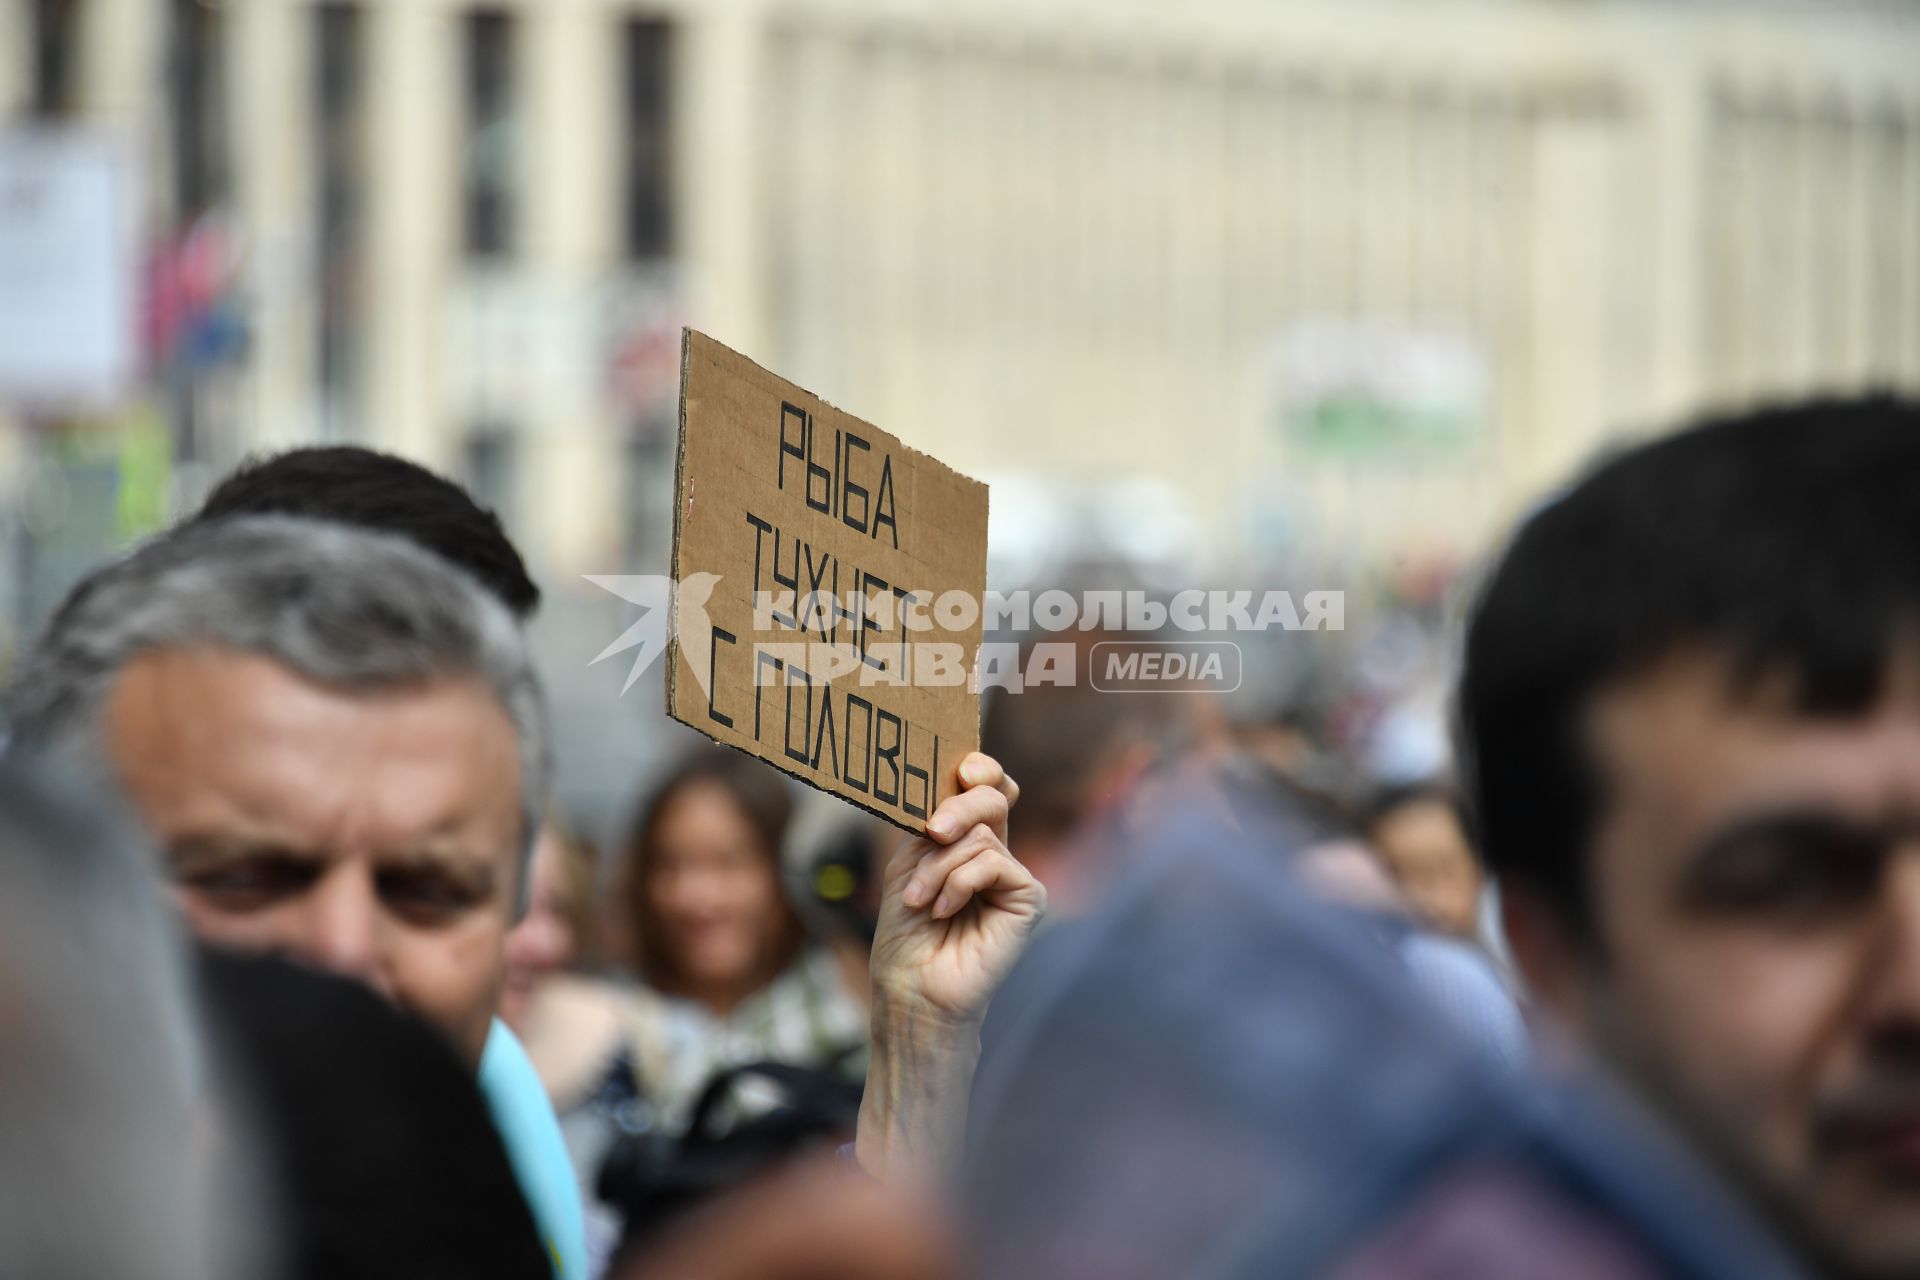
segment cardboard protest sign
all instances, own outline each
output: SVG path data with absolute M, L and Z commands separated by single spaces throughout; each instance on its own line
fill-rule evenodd
M 701 333 L 684 331 L 673 553 L 674 609 L 668 649 L 667 710 L 672 717 L 916 833 L 939 802 L 956 791 L 955 769 L 979 741 L 979 702 L 974 670 L 980 643 L 986 564 L 988 488 L 778 377 Z

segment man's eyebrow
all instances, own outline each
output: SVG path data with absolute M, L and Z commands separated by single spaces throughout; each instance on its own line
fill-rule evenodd
M 380 874 L 444 874 L 477 887 L 491 887 L 497 874 L 493 858 L 477 856 L 457 848 L 427 845 L 380 856 L 375 860 Z
M 193 834 L 169 840 L 164 851 L 167 859 L 175 868 L 214 865 L 249 858 L 265 856 L 303 862 L 317 862 L 323 860 L 319 853 L 299 847 L 291 842 L 264 836 Z
M 1833 834 L 1877 839 L 1894 838 L 1908 832 L 1920 832 L 1920 815 L 1875 814 L 1868 816 L 1849 815 L 1830 808 L 1810 807 L 1768 809 L 1734 818 L 1719 828 L 1698 847 L 1703 850 L 1760 839 L 1769 839 L 1784 835 L 1824 835 Z
M 1889 846 L 1903 834 L 1920 833 L 1920 823 L 1913 816 L 1860 818 L 1847 816 L 1825 809 L 1803 808 L 1772 810 L 1741 817 L 1712 833 L 1688 855 L 1685 875 L 1689 879 L 1708 875 L 1760 847 L 1788 841 L 1835 841 L 1870 846 Z

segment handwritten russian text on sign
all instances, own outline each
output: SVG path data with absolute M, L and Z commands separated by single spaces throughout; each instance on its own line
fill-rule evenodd
M 974 668 L 981 637 L 980 603 L 985 591 L 987 488 L 767 371 L 703 334 L 687 329 L 684 336 L 673 560 L 675 612 L 668 649 L 667 710 L 672 717 L 917 833 L 940 801 L 954 792 L 957 762 L 979 746 L 979 710 Z

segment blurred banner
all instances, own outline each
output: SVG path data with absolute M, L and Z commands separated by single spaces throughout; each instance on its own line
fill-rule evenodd
M 1327 317 L 1290 325 L 1277 341 L 1273 364 L 1277 424 L 1288 441 L 1311 454 L 1356 457 L 1410 454 L 1417 458 L 1454 457 L 1480 444 L 1492 412 L 1491 381 L 1485 349 L 1462 331 L 1414 328 L 1389 322 Z
M 0 402 L 36 412 L 65 412 L 107 406 L 130 390 L 136 369 L 134 268 L 126 212 L 129 183 L 125 156 L 107 136 L 71 129 L 0 130 Z

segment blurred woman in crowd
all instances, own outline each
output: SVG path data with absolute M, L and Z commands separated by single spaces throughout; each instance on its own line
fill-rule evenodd
M 708 1081 L 733 1067 L 763 1062 L 860 1075 L 868 1016 L 830 953 L 810 941 L 783 885 L 780 859 L 792 809 L 789 787 L 774 771 L 727 748 L 699 747 L 668 773 L 641 805 L 612 876 L 609 950 L 640 982 L 596 975 L 595 874 L 590 853 L 549 826 L 531 863 L 528 910 L 508 940 L 501 1014 L 521 1037 L 555 1104 L 588 1208 L 589 1251 L 597 1271 L 630 1221 L 635 1200 L 666 1200 L 676 1193 L 682 1139 Z M 730 1098 L 734 1117 L 774 1104 L 743 1086 Z
M 655 1108 L 668 1122 L 683 1119 L 702 1086 L 718 1069 L 762 1059 L 818 1068 L 848 1060 L 865 1042 L 867 1014 L 849 993 L 833 960 L 808 940 L 782 886 L 780 855 L 793 805 L 787 783 L 764 765 L 724 747 L 699 748 L 664 780 L 641 809 L 626 847 L 622 900 L 632 965 L 646 986 L 663 998 L 644 1005 L 630 1036 L 637 1072 Z
M 622 1005 L 615 1065 L 573 1121 L 596 1121 L 599 1129 L 576 1148 L 604 1209 L 624 1222 L 619 1257 L 631 1257 L 665 1223 L 697 1204 L 814 1147 L 842 1142 L 851 1135 L 867 1036 L 867 1009 L 850 994 L 834 957 L 808 939 L 784 888 L 780 861 L 792 808 L 788 784 L 763 764 L 724 747 L 705 746 L 686 757 L 642 804 L 626 844 L 616 888 L 615 934 L 641 982 Z

